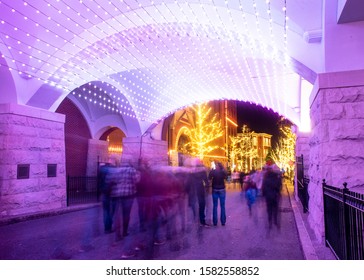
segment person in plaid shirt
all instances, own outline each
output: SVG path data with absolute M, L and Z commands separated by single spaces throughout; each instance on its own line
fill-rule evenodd
M 124 235 L 124 237 L 128 235 L 128 230 L 130 219 L 131 211 L 136 194 L 136 185 L 140 178 L 138 171 L 129 163 L 123 163 L 120 167 L 114 168 L 109 172 L 107 176 L 106 181 L 111 183 L 112 187 L 111 189 L 110 196 L 115 206 L 115 221 L 114 228 L 116 235 L 116 241 L 120 240 Z M 122 236 L 121 233 L 121 218 L 122 220 Z

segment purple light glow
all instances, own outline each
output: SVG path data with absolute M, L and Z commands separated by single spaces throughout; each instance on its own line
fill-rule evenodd
M 151 1 L 139 1 L 127 2 L 99 0 L 95 1 L 66 1 L 44 0 L 16 1 L 6 0 L 0 2 L 0 39 L 5 43 L 0 45 L 0 51 L 7 65 L 13 76 L 19 75 L 28 80 L 36 79 L 49 86 L 64 97 L 71 93 L 109 112 L 120 113 L 153 123 L 186 104 L 217 99 L 230 99 L 253 102 L 270 108 L 299 124 L 300 116 L 293 108 L 300 105 L 299 94 L 287 86 L 296 75 L 290 67 L 287 35 L 290 31 L 287 22 L 289 10 L 270 1 L 227 1 L 223 4 L 188 1 L 167 1 L 155 3 Z M 27 95 L 33 96 L 31 105 L 56 110 L 59 100 L 53 104 L 41 106 L 42 98 L 37 89 Z M 92 81 L 104 81 L 102 97 L 98 95 L 97 90 L 83 90 L 83 86 Z M 124 108 L 118 101 L 125 98 L 129 105 Z M 299 28 L 292 22 L 293 29 Z

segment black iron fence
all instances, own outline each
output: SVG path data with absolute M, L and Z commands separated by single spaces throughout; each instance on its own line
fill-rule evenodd
M 67 206 L 80 204 L 93 203 L 97 202 L 99 197 L 97 183 L 98 181 L 97 176 L 90 177 L 82 176 L 75 177 L 67 176 Z
M 327 185 L 324 179 L 323 181 L 323 193 L 324 211 L 325 233 L 325 242 L 331 249 L 338 259 L 351 260 L 364 260 L 364 195 L 349 190 L 345 182 L 343 188 L 339 188 Z
M 303 155 L 296 157 L 297 186 L 298 196 L 302 204 L 304 213 L 308 212 L 309 198 L 308 189 L 309 179 L 304 176 L 304 172 Z

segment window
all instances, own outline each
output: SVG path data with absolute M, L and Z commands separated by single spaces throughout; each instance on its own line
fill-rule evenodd
M 47 167 L 47 177 L 56 177 L 57 175 L 57 164 L 48 164 Z
M 29 177 L 30 164 L 18 164 L 17 167 L 17 179 L 28 179 Z

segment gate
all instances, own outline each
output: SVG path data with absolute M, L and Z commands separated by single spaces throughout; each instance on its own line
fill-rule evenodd
M 98 186 L 97 188 L 98 183 L 97 176 L 89 177 L 83 176 L 73 177 L 67 176 L 67 206 L 81 204 L 94 203 L 98 201 Z
M 325 243 L 333 252 L 338 259 L 351 260 L 364 260 L 364 195 L 347 190 L 347 184 L 344 182 L 344 188 L 339 188 L 327 185 L 324 179 L 323 181 L 323 197 L 324 211 L 325 233 Z

